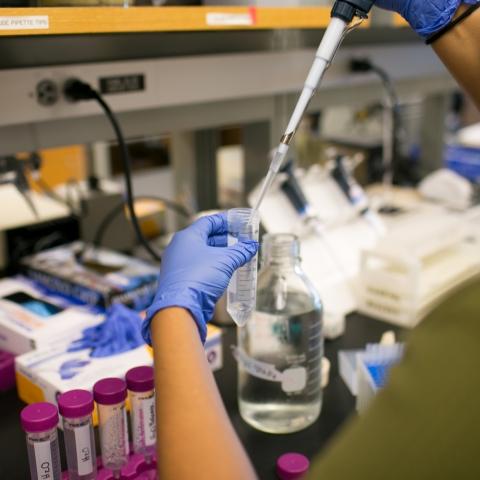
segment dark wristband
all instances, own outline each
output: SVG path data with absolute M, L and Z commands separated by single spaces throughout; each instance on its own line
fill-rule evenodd
M 425 42 L 428 46 L 433 43 L 454 28 L 468 17 L 475 11 L 480 7 L 480 3 L 470 6 L 465 12 L 453 20 L 439 31 L 434 33 L 427 38 Z

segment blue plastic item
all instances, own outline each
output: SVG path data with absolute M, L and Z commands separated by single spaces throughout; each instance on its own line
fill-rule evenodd
M 423 37 L 427 37 L 445 27 L 451 21 L 459 7 L 463 3 L 473 5 L 480 3 L 480 0 L 377 0 L 375 3 L 378 7 L 397 12 L 405 18 L 416 32 Z
M 170 307 L 181 307 L 187 309 L 193 317 L 197 325 L 202 342 L 205 342 L 207 329 L 206 325 L 212 317 L 216 303 L 224 293 L 235 270 L 241 267 L 251 260 L 258 251 L 258 242 L 252 241 L 239 242 L 233 246 L 227 247 L 227 213 L 222 213 L 201 218 L 187 228 L 177 233 L 163 255 L 157 293 L 152 305 L 147 311 L 147 316 L 142 329 L 145 340 L 151 345 L 150 328 L 151 320 L 158 311 Z
M 469 180 L 475 183 L 480 183 L 480 149 L 476 148 L 466 147 L 459 145 L 447 145 L 445 151 L 445 166 L 448 168 Z

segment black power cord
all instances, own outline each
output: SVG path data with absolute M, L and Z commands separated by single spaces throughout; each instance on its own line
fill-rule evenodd
M 101 247 L 105 233 L 110 225 L 117 216 L 121 214 L 124 210 L 126 203 L 122 201 L 110 210 L 99 225 L 96 231 L 93 241 L 93 245 L 96 247 Z M 135 200 L 152 200 L 163 204 L 168 208 L 174 211 L 178 214 L 187 218 L 190 219 L 191 213 L 186 208 L 179 204 L 158 196 L 146 195 L 148 196 L 143 196 L 135 197 Z
M 361 58 L 350 60 L 350 71 L 361 73 L 374 73 L 379 77 L 385 90 L 388 103 L 387 107 L 391 110 L 392 145 L 390 151 L 391 159 L 391 164 L 385 166 L 384 179 L 389 179 L 387 183 L 393 183 L 395 172 L 395 167 L 397 166 L 398 148 L 398 133 L 400 122 L 400 104 L 396 90 L 392 80 L 388 73 L 382 68 L 372 62 L 367 58 Z M 384 151 L 384 160 L 386 155 Z
M 96 100 L 102 108 L 110 121 L 116 136 L 119 147 L 124 168 L 124 172 L 126 192 L 126 203 L 129 213 L 131 222 L 137 238 L 139 242 L 149 253 L 155 261 L 161 262 L 161 257 L 149 243 L 143 234 L 136 215 L 134 205 L 134 198 L 132 182 L 132 176 L 131 159 L 124 137 L 123 133 L 115 115 L 100 94 L 88 84 L 77 79 L 70 79 L 65 83 L 64 92 L 66 98 L 72 101 L 91 100 Z

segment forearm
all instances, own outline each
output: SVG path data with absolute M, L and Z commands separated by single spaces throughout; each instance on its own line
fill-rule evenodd
M 480 110 L 480 8 L 474 12 L 474 13 L 435 42 L 432 47 L 459 83 L 473 99 Z M 461 14 L 467 7 L 462 6 L 457 14 Z
M 164 480 L 210 480 L 214 478 L 234 480 L 248 480 L 256 478 L 254 471 L 232 427 L 224 407 L 204 353 L 196 325 L 187 311 L 179 308 L 170 308 L 160 311 L 154 318 L 151 329 L 155 366 L 158 460 L 158 476 Z

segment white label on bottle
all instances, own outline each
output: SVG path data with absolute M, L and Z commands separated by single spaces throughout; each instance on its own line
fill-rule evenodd
M 233 355 L 241 367 L 254 377 L 269 381 L 280 382 L 282 390 L 287 393 L 301 392 L 306 387 L 307 381 L 307 370 L 303 367 L 293 367 L 288 369 L 283 372 L 279 372 L 274 365 L 256 360 L 250 357 L 241 349 L 235 346 L 232 346 L 232 351 Z
M 235 346 L 232 346 L 232 352 L 234 357 L 242 368 L 253 376 L 264 380 L 278 382 L 282 382 L 282 373 L 277 370 L 274 365 L 256 360 L 250 357 L 241 349 Z
M 296 367 L 285 370 L 282 375 L 282 389 L 285 393 L 289 393 L 300 392 L 306 387 L 307 381 L 307 370 L 303 367 Z
M 145 437 L 145 446 L 149 447 L 155 444 L 156 440 L 155 408 L 155 396 L 152 395 L 150 398 L 146 398 L 142 400 L 143 418 L 143 425 Z
M 30 30 L 49 29 L 49 15 L 32 15 L 30 16 L 0 16 L 0 30 Z
M 34 443 L 34 447 L 35 457 L 37 476 L 38 480 L 47 480 L 54 479 L 54 474 L 52 458 L 51 451 L 51 442 L 47 440 L 48 441 L 36 442 Z
M 81 476 L 89 474 L 93 472 L 93 466 L 92 449 L 90 433 L 90 424 L 74 428 L 75 444 L 77 461 L 77 465 L 78 473 Z

